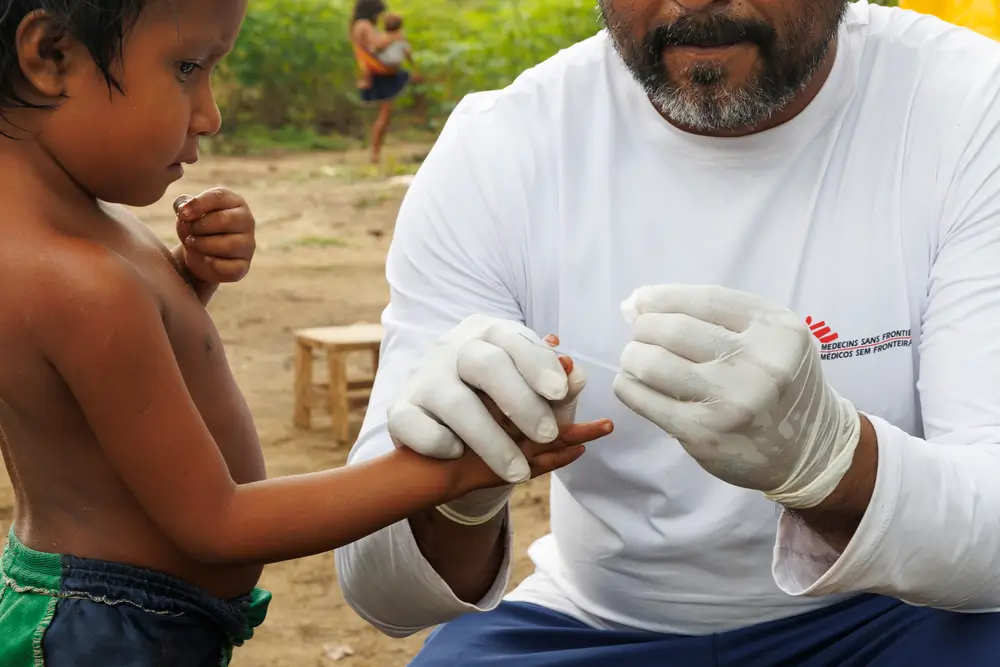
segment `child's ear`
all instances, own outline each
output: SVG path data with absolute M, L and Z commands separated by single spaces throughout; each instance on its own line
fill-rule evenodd
M 16 33 L 16 46 L 21 73 L 37 94 L 47 98 L 59 98 L 66 94 L 67 76 L 79 63 L 80 55 L 86 55 L 86 50 L 61 26 L 44 10 L 35 10 L 26 15 L 20 24 Z

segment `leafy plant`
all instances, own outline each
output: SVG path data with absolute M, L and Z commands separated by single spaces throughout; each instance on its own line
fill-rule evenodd
M 323 145 L 323 141 L 307 139 L 309 134 L 359 135 L 371 122 L 356 93 L 356 70 L 348 33 L 353 0 L 253 0 L 236 47 L 218 74 L 217 93 L 226 123 L 226 133 L 257 137 L 277 130 L 300 139 L 297 143 Z M 525 70 L 565 48 L 596 33 L 600 29 L 595 0 L 389 0 L 390 7 L 404 17 L 406 33 L 414 48 L 417 63 L 426 80 L 400 100 L 400 111 L 414 110 L 416 92 L 424 104 L 419 115 L 439 123 L 468 92 L 504 87 Z M 896 4 L 896 0 L 882 0 L 877 4 Z
M 236 47 L 219 72 L 216 86 L 228 133 L 269 128 L 307 128 L 323 133 L 356 134 L 369 124 L 356 91 L 356 70 L 348 32 L 353 0 L 253 0 Z M 426 82 L 414 88 L 399 104 L 404 112 L 413 105 L 413 91 L 421 95 L 427 117 L 440 120 L 467 92 L 505 86 L 523 70 L 551 56 L 560 49 L 596 33 L 599 28 L 594 0 L 392 0 L 391 7 L 405 17 L 405 29 Z

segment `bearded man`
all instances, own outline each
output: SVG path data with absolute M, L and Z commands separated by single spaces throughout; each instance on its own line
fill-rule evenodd
M 845 0 L 601 0 L 605 30 L 527 71 L 505 90 L 472 94 L 459 105 L 405 197 L 386 267 L 391 293 L 381 367 L 352 465 L 402 446 L 442 460 L 472 449 L 510 484 L 422 513 L 338 551 L 337 568 L 346 599 L 369 623 L 396 638 L 436 625 L 413 667 L 810 667 L 995 666 L 1000 652 L 1000 287 L 1000 44 L 930 16 Z M 529 548 L 536 571 L 505 597 L 511 553 L 510 489 L 529 475 L 517 441 L 554 442 L 560 423 L 608 417 L 616 429 L 551 481 L 551 532 Z M 576 362 L 568 379 L 560 364 L 560 353 Z M 547 333 L 559 334 L 559 349 L 542 341 Z

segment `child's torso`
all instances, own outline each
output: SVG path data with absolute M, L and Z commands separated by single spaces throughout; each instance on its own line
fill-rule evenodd
M 0 314 L 0 337 L 6 350 L 18 349 L 17 362 L 0 371 L 0 425 L 5 435 L 4 451 L 16 496 L 15 524 L 22 541 L 39 550 L 126 563 L 174 574 L 227 599 L 245 593 L 257 583 L 260 568 L 222 568 L 200 565 L 178 549 L 153 523 L 104 458 L 80 408 L 62 379 L 31 345 L 30 337 L 14 333 L 11 319 Z M 175 268 L 169 252 L 142 223 L 119 208 L 109 210 L 119 224 L 102 226 L 112 231 L 96 241 L 127 260 L 145 281 L 162 308 L 164 326 L 192 399 L 219 447 L 237 484 L 265 478 L 263 457 L 250 412 L 230 370 L 220 338 L 209 315 Z M 42 244 L 35 231 L 24 243 L 24 253 Z M 178 493 L 183 493 L 183 480 L 178 479 Z

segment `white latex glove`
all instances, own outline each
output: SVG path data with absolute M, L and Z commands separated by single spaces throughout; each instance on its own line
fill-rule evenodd
M 623 403 L 673 436 L 706 471 L 732 485 L 763 491 L 770 499 L 793 509 L 818 506 L 837 486 L 851 465 L 860 434 L 860 417 L 853 405 L 834 391 L 824 379 L 818 347 L 805 322 L 794 313 L 754 295 L 719 287 L 669 285 L 639 288 L 621 307 L 633 327 L 633 339 L 622 352 L 622 373 L 615 378 L 614 391 Z
M 520 323 L 474 314 L 436 341 L 421 360 L 388 411 L 388 430 L 396 442 L 426 456 L 441 459 L 459 459 L 467 445 L 500 477 L 513 485 L 530 479 L 530 467 L 518 446 L 491 414 L 474 389 L 485 392 L 521 433 L 534 442 L 549 443 L 557 437 L 559 424 L 573 422 L 577 399 L 587 380 L 577 364 L 568 377 L 559 360 L 557 351 Z M 486 522 L 504 508 L 513 486 L 477 491 L 437 509 L 458 523 L 475 525 Z

